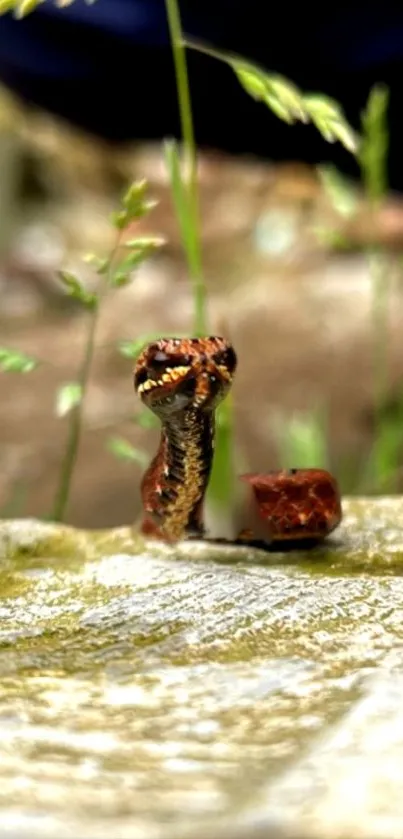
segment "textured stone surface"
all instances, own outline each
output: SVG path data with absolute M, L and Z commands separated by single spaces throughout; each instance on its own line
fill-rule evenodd
M 129 530 L 89 533 L 28 521 L 0 523 L 0 836 L 158 839 L 202 836 L 347 837 L 403 837 L 403 700 L 403 498 L 345 501 L 345 521 L 325 545 L 310 552 L 275 553 L 186 542 L 174 549 L 143 542 Z

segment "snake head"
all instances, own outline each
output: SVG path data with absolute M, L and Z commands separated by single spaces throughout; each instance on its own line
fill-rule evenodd
M 229 342 L 219 336 L 202 338 L 182 339 L 175 338 L 161 339 L 148 345 L 142 352 L 137 361 L 134 372 L 134 387 L 146 406 L 159 416 L 165 417 L 187 409 L 213 410 L 226 395 L 231 385 L 237 362 L 235 351 Z

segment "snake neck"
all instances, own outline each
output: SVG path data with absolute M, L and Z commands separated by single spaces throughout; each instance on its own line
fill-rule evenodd
M 198 411 L 192 408 L 187 410 L 163 423 L 161 437 L 158 451 L 143 479 L 141 489 L 144 510 L 145 514 L 142 529 L 143 533 L 158 536 L 168 541 L 177 541 L 185 535 L 203 535 L 202 512 L 204 498 L 211 470 L 214 445 L 214 412 Z

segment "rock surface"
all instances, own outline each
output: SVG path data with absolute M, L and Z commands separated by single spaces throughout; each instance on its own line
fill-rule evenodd
M 403 836 L 403 498 L 346 500 L 344 523 L 324 545 L 307 552 L 278 553 L 192 542 L 172 548 L 144 542 L 127 528 L 89 533 L 33 521 L 0 521 L 0 836 L 105 839 L 177 839 L 183 837 L 276 837 L 370 839 Z

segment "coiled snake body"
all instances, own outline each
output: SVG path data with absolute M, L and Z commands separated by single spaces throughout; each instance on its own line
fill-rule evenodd
M 236 354 L 230 343 L 220 336 L 188 339 L 161 339 L 147 346 L 138 358 L 134 372 L 134 386 L 144 404 L 157 415 L 161 422 L 161 438 L 157 453 L 143 477 L 141 487 L 143 510 L 142 532 L 146 535 L 168 541 L 176 541 L 184 537 L 203 537 L 203 504 L 211 470 L 214 446 L 215 410 L 230 389 L 237 364 Z M 336 482 L 328 472 L 316 469 L 304 470 L 293 469 L 259 475 L 240 476 L 252 486 L 259 511 L 267 526 L 267 542 L 322 539 L 337 526 L 341 519 L 340 497 Z M 237 537 L 243 541 L 254 538 L 252 533 Z

